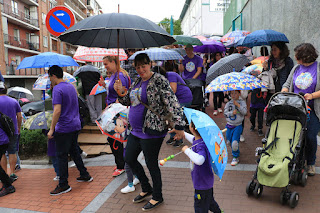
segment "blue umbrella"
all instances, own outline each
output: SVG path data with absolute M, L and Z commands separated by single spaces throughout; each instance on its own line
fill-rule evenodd
M 141 51 L 139 51 L 135 53 L 130 57 L 129 56 L 129 60 L 134 60 L 135 56 L 141 53 L 145 53 L 149 56 L 150 60 L 182 60 L 184 59 L 179 53 L 175 51 L 162 48 L 152 48 L 147 50 Z
M 250 47 L 268 45 L 272 45 L 272 43 L 277 42 L 282 42 L 289 43 L 289 41 L 285 34 L 272 30 L 258 30 L 246 36 L 242 44 L 242 46 Z
M 206 114 L 200 111 L 184 107 L 184 112 L 189 123 L 192 121 L 194 124 L 197 130 L 200 134 L 209 151 L 211 159 L 211 165 L 216 175 L 221 179 L 225 170 L 227 162 L 228 157 L 227 148 L 221 131 L 214 121 Z
M 40 112 L 34 115 L 27 119 L 23 126 L 26 129 L 32 130 L 37 129 L 49 129 L 52 121 L 52 117 L 53 113 L 52 111 L 46 111 L 44 112 Z
M 38 55 L 33 56 L 24 58 L 17 68 L 17 70 L 19 69 L 32 68 L 41 68 L 50 67 L 54 65 L 57 65 L 61 67 L 72 66 L 79 66 L 75 60 L 72 57 L 50 52 L 45 52 Z

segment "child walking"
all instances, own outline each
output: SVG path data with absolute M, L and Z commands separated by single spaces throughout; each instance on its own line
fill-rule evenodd
M 226 118 L 227 124 L 226 126 L 227 130 L 226 134 L 227 144 L 231 144 L 233 159 L 231 163 L 231 166 L 235 166 L 239 163 L 239 159 L 240 153 L 239 146 L 240 136 L 242 132 L 243 128 L 242 121 L 243 123 L 244 117 L 247 113 L 247 108 L 245 100 L 239 99 L 240 95 L 240 90 L 234 90 L 236 91 L 231 91 L 231 99 L 226 105 L 224 110 L 224 114 Z
M 191 144 L 195 146 L 191 149 L 187 146 L 183 146 L 182 150 L 190 159 L 192 163 L 191 166 L 191 175 L 193 183 L 195 189 L 194 200 L 194 205 L 195 213 L 207 213 L 210 209 L 210 211 L 215 213 L 219 213 L 223 212 L 220 208 L 216 201 L 214 200 L 213 191 L 214 176 L 212 170 L 210 162 L 210 155 L 208 150 L 204 142 L 199 133 L 196 129 L 192 121 L 189 126 L 190 131 L 193 135 L 189 134 L 185 132 L 185 136 L 188 141 L 193 143 Z
M 261 89 L 254 89 L 251 94 L 250 112 L 251 114 L 250 118 L 251 126 L 250 131 L 254 131 L 255 129 L 255 124 L 256 116 L 258 116 L 258 134 L 259 136 L 263 136 L 264 135 L 262 130 L 263 126 L 263 119 L 264 109 L 266 105 L 265 102 L 265 100 L 267 96 L 267 92 L 262 92 Z

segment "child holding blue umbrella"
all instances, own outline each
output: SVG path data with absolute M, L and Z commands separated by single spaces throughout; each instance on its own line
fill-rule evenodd
M 189 130 L 193 135 L 189 134 L 185 132 L 185 138 L 189 141 L 194 143 L 192 149 L 187 146 L 183 146 L 182 150 L 190 159 L 192 163 L 191 166 L 191 175 L 193 183 L 195 190 L 194 201 L 194 205 L 195 213 L 202 213 L 211 211 L 215 213 L 219 213 L 223 212 L 220 208 L 216 201 L 214 200 L 213 191 L 214 176 L 210 162 L 210 154 L 203 140 L 198 131 L 197 131 L 193 122 L 191 122 L 189 126 Z
M 247 106 L 245 101 L 241 99 L 239 99 L 240 95 L 240 90 L 233 90 L 235 91 L 231 91 L 231 99 L 226 105 L 224 110 L 224 114 L 226 118 L 227 124 L 226 126 L 227 130 L 226 134 L 227 144 L 230 143 L 232 150 L 233 159 L 231 163 L 231 166 L 235 166 L 239 163 L 239 159 L 240 153 L 239 146 L 240 136 L 242 132 L 243 128 L 242 121 L 243 123 L 244 117 L 247 113 Z

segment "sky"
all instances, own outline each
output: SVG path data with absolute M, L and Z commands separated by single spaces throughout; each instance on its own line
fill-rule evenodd
M 120 13 L 126 13 L 140 16 L 148 19 L 156 23 L 160 22 L 163 18 L 170 18 L 172 14 L 174 20 L 179 19 L 185 0 L 97 0 L 101 7 L 102 7 L 103 13 L 109 13 L 118 12 L 118 4 L 120 4 Z

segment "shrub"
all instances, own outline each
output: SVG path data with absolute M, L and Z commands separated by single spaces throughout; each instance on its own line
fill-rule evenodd
M 20 139 L 19 150 L 19 154 L 26 156 L 29 156 L 42 155 L 46 154 L 47 148 L 47 136 L 42 133 L 42 130 L 21 130 Z

